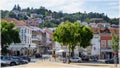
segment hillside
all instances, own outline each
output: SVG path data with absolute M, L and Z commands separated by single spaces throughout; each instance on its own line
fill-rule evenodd
M 61 12 L 63 11 L 58 12 L 49 10 L 44 7 L 41 6 L 40 8 L 34 8 L 36 9 L 32 8 L 28 8 L 30 7 L 24 9 L 20 9 L 22 8 L 18 5 L 15 5 L 11 11 L 7 11 L 1 10 L 1 18 L 10 18 L 8 17 L 12 18 L 16 18 L 18 20 L 25 20 L 31 17 L 31 13 L 32 14 L 42 15 L 37 17 L 42 19 L 46 21 L 45 22 L 44 24 L 42 22 L 40 27 L 44 27 L 42 26 L 44 25 L 48 25 L 52 27 L 59 25 L 60 23 L 65 21 L 68 20 L 72 22 L 79 20 L 82 22 L 84 21 L 87 22 L 91 23 L 94 22 L 98 23 L 100 22 L 104 23 L 102 22 L 107 22 L 111 24 L 119 24 L 119 19 L 117 18 L 110 19 L 108 16 L 103 13 L 95 13 L 91 12 L 89 13 L 83 12 L 85 13 L 78 12 L 70 14 L 66 13 Z M 97 20 L 95 21 L 91 19 L 94 18 L 99 18 L 103 20 Z M 47 22 L 45 19 L 48 17 L 52 17 L 52 18 L 51 20 L 47 20 Z M 17 11 L 17 15 L 16 13 Z

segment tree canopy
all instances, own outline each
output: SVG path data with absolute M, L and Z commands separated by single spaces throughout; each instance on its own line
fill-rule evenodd
M 1 27 L 1 41 L 2 53 L 7 53 L 7 49 L 8 45 L 10 45 L 12 43 L 19 43 L 20 41 L 19 35 L 19 31 L 16 29 L 14 29 L 14 24 L 11 22 L 7 22 L 3 20 L 1 22 L 2 29 Z
M 115 67 L 117 68 L 117 56 L 119 48 L 119 35 L 117 35 L 113 34 L 112 37 L 112 48 L 114 52 L 114 58 L 115 60 L 114 59 Z
M 114 51 L 118 51 L 119 49 L 119 36 L 117 35 L 113 35 L 112 40 L 112 48 Z
M 68 21 L 66 21 L 65 24 L 63 24 L 59 25 L 53 33 L 53 40 L 63 44 L 64 45 L 68 46 L 70 51 L 71 48 L 73 50 L 74 49 L 77 44 L 78 46 L 78 43 L 81 45 L 79 46 L 85 48 L 90 45 L 90 42 L 93 37 L 93 33 L 89 28 L 85 26 L 80 24 L 81 23 L 76 22 L 72 23 Z

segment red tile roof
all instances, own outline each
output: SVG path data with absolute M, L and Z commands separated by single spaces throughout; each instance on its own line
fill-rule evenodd
M 31 18 L 27 20 L 24 21 L 28 24 L 27 25 L 35 26 L 39 27 L 39 22 L 40 18 Z
M 119 34 L 120 28 L 109 28 L 107 29 L 111 32 L 109 33 L 115 34 Z M 106 29 L 104 28 L 100 28 L 96 27 L 98 28 L 92 28 L 90 29 L 94 32 L 92 33 L 99 33 L 100 31 L 104 31 Z
M 16 25 L 14 26 L 26 26 L 26 23 L 23 21 L 16 20 L 15 18 L 4 18 L 6 19 L 2 19 L 8 22 L 12 22 Z
M 45 27 L 45 32 L 46 32 L 51 35 L 54 33 L 50 30 L 51 29 L 46 28 Z

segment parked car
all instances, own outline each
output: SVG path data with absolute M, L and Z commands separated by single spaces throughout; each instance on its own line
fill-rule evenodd
M 28 61 L 29 63 L 31 60 L 32 59 L 28 56 L 20 56 L 21 58 Z
M 24 60 L 23 58 L 17 56 L 13 56 L 10 58 L 16 59 L 19 63 L 20 64 L 27 64 L 28 62 L 28 60 Z
M 89 61 L 89 57 L 85 56 L 81 58 L 83 59 L 81 60 L 85 61 Z
M 98 59 L 96 57 L 92 57 L 91 56 L 90 61 L 97 62 Z
M 72 57 L 70 58 L 70 62 L 82 62 L 82 59 L 81 58 L 76 56 L 77 57 Z
M 10 61 L 2 60 L 1 58 L 0 64 L 1 62 L 1 66 L 8 66 Z
M 111 59 L 109 59 L 105 60 L 105 63 L 109 64 L 113 64 L 115 59 L 113 58 Z M 117 63 L 119 63 L 119 58 L 117 58 Z
M 42 54 L 38 53 L 36 53 L 35 56 L 37 58 L 41 58 L 42 56 Z
M 12 66 L 20 64 L 17 60 L 7 56 L 1 56 L 1 60 L 2 60 L 6 61 L 8 65 Z

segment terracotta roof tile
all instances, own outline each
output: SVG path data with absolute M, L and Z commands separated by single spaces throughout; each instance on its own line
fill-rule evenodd
M 109 33 L 115 34 L 119 34 L 120 28 L 109 28 L 107 29 L 111 32 Z M 91 28 L 91 29 L 94 33 L 98 33 L 105 30 L 105 28 L 100 28 L 96 27 L 98 28 Z
M 2 19 L 9 22 L 13 22 L 15 25 L 16 26 L 26 26 L 26 23 L 23 21 L 16 20 L 15 18 L 4 18 L 6 19 Z

